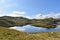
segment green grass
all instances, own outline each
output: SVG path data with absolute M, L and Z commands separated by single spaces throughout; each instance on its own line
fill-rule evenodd
M 25 33 L 14 30 L 10 30 L 6 28 L 2 27 L 0 27 L 0 40 L 24 40 L 27 34 Z
M 44 32 L 34 33 L 30 33 L 20 32 L 15 30 L 9 29 L 2 27 L 0 27 L 0 40 L 60 40 L 60 32 Z

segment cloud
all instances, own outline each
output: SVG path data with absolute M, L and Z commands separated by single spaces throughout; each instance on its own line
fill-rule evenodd
M 6 0 L 0 0 L 0 2 L 4 3 Z
M 18 3 L 11 3 L 13 4 L 8 4 L 2 5 L 4 4 L 0 5 L 0 10 L 4 10 L 10 8 L 10 7 L 14 7 L 15 6 L 16 8 L 17 4 Z
M 50 18 L 50 17 L 55 18 L 60 18 L 60 13 L 51 13 L 45 14 L 39 13 L 34 16 L 28 16 L 26 12 L 22 11 L 12 11 L 12 12 L 5 14 L 7 13 L 3 14 L 5 13 L 0 13 L 0 16 L 7 16 L 18 17 L 23 17 L 31 19 L 39 19 Z
M 38 13 L 40 14 L 36 14 L 34 18 L 37 19 L 41 19 L 53 17 L 51 18 L 60 18 L 60 13 L 52 13 L 46 14 Z
M 0 17 L 5 15 L 0 14 Z
M 32 17 L 28 16 L 29 15 L 25 16 L 27 13 L 23 11 L 12 11 L 11 13 L 7 14 L 7 16 L 18 17 L 24 17 L 30 19 L 32 19 Z
M 35 17 L 36 19 L 40 19 L 44 18 L 44 14 L 43 16 L 40 12 L 39 14 L 36 14 Z
M 0 11 L 0 16 L 10 16 L 17 17 L 22 16 L 26 17 L 28 16 L 23 16 L 27 13 L 23 11 L 13 11 L 9 13 L 1 13 Z
M 18 16 L 16 17 L 22 16 L 27 13 L 23 11 L 12 11 L 11 13 L 7 14 L 7 16 L 11 16 L 15 17 Z
M 18 15 L 22 14 L 26 14 L 26 12 L 20 11 L 22 12 L 16 11 L 11 12 L 14 14 L 18 14 Z
M 26 17 L 26 15 L 27 13 L 23 11 L 13 11 L 9 13 L 0 13 L 0 17 L 3 16 L 7 16 L 18 17 L 24 17 L 30 19 L 31 19 L 33 18 L 27 15 Z

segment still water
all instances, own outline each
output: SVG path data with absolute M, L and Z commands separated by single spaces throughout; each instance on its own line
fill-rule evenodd
M 48 29 L 47 28 L 37 27 L 29 25 L 27 25 L 25 26 L 20 27 L 22 26 L 16 26 L 8 28 L 10 29 L 14 29 L 19 31 L 28 32 L 60 32 L 60 25 L 56 25 L 58 26 L 56 28 L 52 28 Z

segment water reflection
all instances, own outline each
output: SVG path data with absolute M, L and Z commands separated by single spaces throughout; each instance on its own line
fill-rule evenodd
M 19 31 L 28 32 L 60 32 L 60 25 L 59 25 L 55 28 L 50 28 L 50 29 L 39 27 L 32 26 L 30 25 L 25 25 L 27 26 L 19 27 L 21 26 L 10 27 L 10 29 L 14 29 Z

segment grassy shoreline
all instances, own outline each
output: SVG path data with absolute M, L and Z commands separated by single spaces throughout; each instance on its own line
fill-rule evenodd
M 5 28 L 4 27 L 0 27 L 0 40 L 60 40 L 60 32 L 44 32 L 32 33 L 27 33 L 14 30 Z

